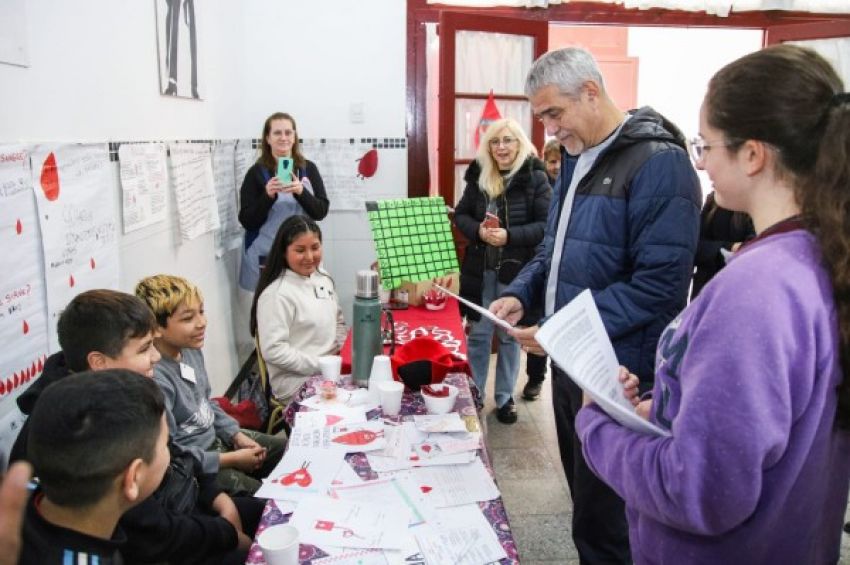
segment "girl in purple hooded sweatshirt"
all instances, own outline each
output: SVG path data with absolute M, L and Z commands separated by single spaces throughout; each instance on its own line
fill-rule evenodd
M 850 479 L 850 170 L 850 98 L 832 67 L 812 50 L 783 44 L 748 55 L 724 67 L 711 79 L 700 113 L 700 137 L 692 141 L 693 158 L 712 180 L 719 206 L 751 215 L 758 237 L 745 244 L 681 315 L 668 326 L 658 344 L 653 400 L 637 408 L 672 435 L 653 438 L 622 427 L 591 402 L 578 413 L 577 426 L 589 466 L 625 500 L 635 563 L 746 563 L 837 563 Z

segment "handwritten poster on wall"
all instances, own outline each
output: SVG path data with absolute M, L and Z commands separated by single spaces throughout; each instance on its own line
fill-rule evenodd
M 123 143 L 119 148 L 120 177 L 122 193 L 123 232 L 128 233 L 164 220 L 166 216 L 166 193 L 168 178 L 166 151 L 163 143 L 143 143 L 131 144 Z
M 48 348 L 45 287 L 40 231 L 30 172 L 29 155 L 24 146 L 16 145 L 0 145 L 0 233 L 2 233 L 3 251 L 0 255 L 0 318 L 0 387 L 0 401 L 24 390 L 41 372 Z
M 32 184 L 36 198 L 44 255 L 44 268 L 46 284 L 50 353 L 60 349 L 54 328 L 62 310 L 73 297 L 83 291 L 98 288 L 117 288 L 119 283 L 118 236 L 117 219 L 115 215 L 115 191 L 106 144 L 70 144 L 34 147 L 31 156 Z
M 241 245 L 243 230 L 238 221 L 237 196 L 237 187 L 235 175 L 235 153 L 236 143 L 232 141 L 227 141 L 215 145 L 213 149 L 213 167 L 214 183 L 220 224 L 220 228 L 215 235 L 216 256 L 220 257 L 229 250 L 236 249 Z
M 323 141 L 316 139 L 305 140 L 301 141 L 305 157 L 316 164 L 322 177 L 330 203 L 331 210 L 350 210 L 363 211 L 365 200 L 374 198 L 367 193 L 370 181 L 359 174 L 359 167 L 360 161 L 372 148 L 371 144 L 356 142 L 352 143 L 350 139 L 327 139 Z
M 205 233 L 219 229 L 220 224 L 214 187 L 210 145 L 206 143 L 173 143 L 169 145 L 171 181 L 175 193 L 181 238 L 185 241 L 194 239 Z
M 241 139 L 236 142 L 235 157 L 235 176 L 237 187 L 237 202 L 239 202 L 239 193 L 246 174 L 250 167 L 257 161 L 258 155 L 258 150 L 253 147 L 253 143 L 251 139 Z

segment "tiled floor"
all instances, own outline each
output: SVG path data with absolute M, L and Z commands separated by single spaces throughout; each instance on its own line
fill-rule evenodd
M 499 487 L 503 497 L 523 565 L 557 564 L 562 565 L 579 565 L 578 556 L 570 536 L 570 524 L 572 507 L 558 452 L 551 401 L 551 390 L 548 375 L 539 400 L 528 402 L 521 399 L 521 391 L 526 381 L 524 355 L 515 396 L 519 421 L 512 425 L 503 425 L 495 419 L 492 385 L 495 359 L 491 362 L 491 374 L 488 380 L 486 401 L 482 416 L 486 431 L 487 442 Z M 839 564 L 850 565 L 850 535 L 844 534 L 842 540 L 842 557 Z

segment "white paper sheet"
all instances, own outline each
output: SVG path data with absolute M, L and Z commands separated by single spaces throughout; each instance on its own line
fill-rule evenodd
M 411 478 L 433 506 L 440 508 L 493 500 L 500 496 L 499 491 L 486 468 L 480 458 L 476 458 L 472 463 L 461 465 L 423 467 L 415 468 L 411 471 Z
M 44 269 L 47 286 L 48 328 L 55 328 L 60 313 L 74 296 L 85 290 L 119 287 L 118 233 L 115 197 L 116 189 L 110 166 L 108 149 L 105 144 L 37 146 L 31 153 L 32 179 L 38 210 L 44 255 Z M 59 351 L 59 346 L 55 331 L 50 330 L 49 353 Z
M 428 563 L 451 563 L 457 565 L 479 565 L 496 561 L 507 557 L 507 553 L 501 545 L 492 527 L 483 515 L 477 505 L 464 505 L 438 511 L 441 515 L 441 527 L 419 528 L 415 530 L 417 541 Z
M 120 178 L 122 193 L 123 232 L 128 233 L 164 220 L 166 216 L 166 200 L 168 181 L 167 159 L 165 145 L 161 143 L 122 143 L 118 149 Z
M 381 502 L 372 504 L 336 500 L 329 497 L 311 497 L 303 500 L 292 516 L 289 522 L 298 529 L 301 543 L 312 544 L 320 547 L 331 546 L 354 548 L 383 548 L 400 550 L 410 517 L 408 507 Z
M 300 411 L 295 413 L 294 427 L 322 427 L 338 425 L 348 425 L 366 422 L 366 413 L 361 407 L 349 407 L 344 405 L 340 405 L 313 411 Z
M 339 553 L 326 557 L 312 560 L 311 565 L 388 565 L 384 550 L 366 549 L 346 549 Z
M 466 299 L 435 283 L 434 286 L 452 296 L 464 304 L 490 320 L 495 324 L 506 330 L 510 330 L 515 329 L 506 321 L 498 317 L 487 309 L 480 306 Z
M 333 497 L 348 501 L 368 503 L 379 501 L 408 507 L 411 514 L 409 526 L 413 526 L 425 522 L 429 516 L 434 517 L 435 509 L 408 479 L 398 478 L 368 481 L 353 485 L 336 487 L 331 487 L 329 494 Z
M 186 241 L 194 239 L 205 233 L 218 229 L 220 224 L 214 186 L 210 145 L 206 143 L 171 143 L 169 147 L 170 155 L 170 176 L 176 199 L 176 207 L 182 241 Z
M 467 431 L 466 425 L 457 412 L 452 412 L 442 415 L 414 415 L 414 420 L 416 427 L 419 431 L 430 433 L 439 432 L 463 432 Z
M 0 355 L 0 400 L 12 399 L 26 389 L 41 371 L 48 349 L 47 309 L 43 254 L 35 199 L 33 194 L 28 152 L 23 145 L 0 145 L 0 233 L 4 234 L 3 253 L 0 253 L 0 305 L 0 341 L 3 345 Z
M 220 225 L 219 229 L 215 234 L 216 257 L 222 257 L 227 251 L 239 248 L 241 244 L 244 231 L 238 220 L 238 191 L 241 184 L 241 179 L 237 180 L 235 173 L 235 141 L 224 141 L 213 146 L 213 178 Z
M 585 290 L 550 317 L 536 335 L 537 340 L 551 358 L 585 391 L 590 394 L 603 410 L 623 425 L 633 430 L 666 437 L 669 433 L 639 416 L 623 394 L 623 388 L 618 379 L 619 365 L 612 345 L 590 291 Z

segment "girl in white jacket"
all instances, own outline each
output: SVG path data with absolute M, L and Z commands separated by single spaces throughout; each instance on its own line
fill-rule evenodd
M 318 361 L 319 356 L 337 354 L 346 335 L 346 330 L 333 280 L 320 266 L 322 258 L 322 237 L 320 227 L 311 219 L 300 214 L 286 219 L 279 228 L 257 286 L 251 313 L 251 332 L 259 338 L 260 351 L 268 367 L 270 385 L 275 396 L 286 405 L 309 376 L 320 373 Z

